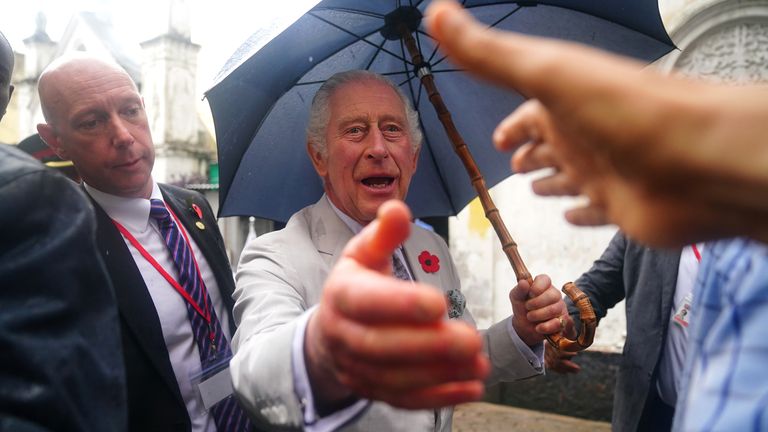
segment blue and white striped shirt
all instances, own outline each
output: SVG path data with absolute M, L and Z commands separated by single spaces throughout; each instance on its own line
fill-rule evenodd
M 692 310 L 696 311 L 696 318 L 692 323 L 690 345 L 673 430 L 681 431 L 768 431 L 768 245 L 747 239 L 738 238 L 708 244 L 694 292 L 694 304 Z

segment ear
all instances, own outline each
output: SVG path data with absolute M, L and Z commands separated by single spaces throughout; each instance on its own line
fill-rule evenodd
M 307 148 L 307 152 L 317 173 L 323 180 L 326 176 L 328 171 L 326 160 L 319 151 L 318 151 L 312 146 L 311 142 L 307 141 L 306 148 Z
M 40 136 L 45 143 L 63 160 L 70 160 L 65 149 L 62 148 L 60 140 L 51 125 L 42 123 L 37 125 L 37 129 Z

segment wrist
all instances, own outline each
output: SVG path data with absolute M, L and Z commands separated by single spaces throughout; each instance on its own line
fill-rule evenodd
M 348 405 L 350 400 L 353 404 L 356 399 L 351 391 L 337 379 L 337 372 L 332 358 L 324 343 L 324 339 L 319 328 L 318 310 L 309 320 L 304 342 L 304 351 L 306 367 L 311 389 L 317 412 L 322 416 Z

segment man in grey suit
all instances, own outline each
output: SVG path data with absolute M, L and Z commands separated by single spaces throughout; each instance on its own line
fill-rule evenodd
M 614 237 L 602 255 L 589 270 L 576 281 L 577 286 L 587 294 L 599 319 L 605 316 L 608 310 L 622 300 L 626 300 L 627 334 L 615 389 L 612 428 L 617 431 L 667 431 L 671 429 L 687 343 L 689 320 L 691 316 L 692 289 L 696 278 L 702 245 L 691 245 L 681 249 L 652 249 L 632 241 L 619 231 Z M 547 346 L 546 360 L 549 370 L 567 373 L 577 373 L 580 369 L 567 352 L 558 355 Z M 578 309 L 566 299 L 571 317 L 580 328 Z
M 417 115 L 397 87 L 381 76 L 359 70 L 337 74 L 324 83 L 312 102 L 307 150 L 317 172 L 324 180 L 325 195 L 316 203 L 294 214 L 284 229 L 252 240 L 244 249 L 237 275 L 234 312 L 238 328 L 234 338 L 233 381 L 236 392 L 254 419 L 273 430 L 426 431 L 450 431 L 453 404 L 480 398 L 485 383 L 523 379 L 542 373 L 542 335 L 561 330 L 559 317 L 567 313 L 559 292 L 544 278 L 538 278 L 531 287 L 524 281 L 509 293 L 514 315 L 478 335 L 460 290 L 460 283 L 447 246 L 440 237 L 411 223 L 407 208 L 400 202 L 405 196 L 417 163 L 421 139 Z M 389 277 L 392 270 L 399 280 Z

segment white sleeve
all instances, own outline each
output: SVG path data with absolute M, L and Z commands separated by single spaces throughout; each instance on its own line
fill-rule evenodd
M 304 428 L 308 432 L 329 432 L 339 430 L 365 412 L 372 402 L 366 399 L 360 399 L 351 405 L 324 417 L 319 417 L 314 405 L 313 395 L 306 368 L 304 353 L 304 339 L 309 319 L 316 308 L 316 305 L 302 315 L 299 319 L 292 343 L 292 363 L 295 391 L 300 403 L 303 413 Z

